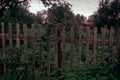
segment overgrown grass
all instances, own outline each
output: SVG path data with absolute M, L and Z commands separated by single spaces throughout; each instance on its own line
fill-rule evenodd
M 74 45 L 74 68 L 72 71 L 70 68 L 70 44 L 67 44 L 66 47 L 66 70 L 64 71 L 61 69 L 56 69 L 54 63 L 54 54 L 55 52 L 54 47 L 54 43 L 51 43 L 50 47 L 50 51 L 51 59 L 50 57 L 51 63 L 51 76 L 49 77 L 47 77 L 47 52 L 45 48 L 42 48 L 43 58 L 43 65 L 42 72 L 40 69 L 39 54 L 39 46 L 36 48 L 35 53 L 35 57 L 36 65 L 35 76 L 33 70 L 33 66 L 32 61 L 33 63 L 32 56 L 31 42 L 29 42 L 28 51 L 28 59 L 26 62 L 24 59 L 24 48 L 22 45 L 20 49 L 20 54 L 17 49 L 13 47 L 14 48 L 6 47 L 7 63 L 7 73 L 5 77 L 3 75 L 3 71 L 2 54 L 2 50 L 0 50 L 1 55 L 0 56 L 0 80 L 37 80 L 41 79 L 41 74 L 43 79 L 44 80 L 119 80 L 120 78 L 120 77 L 116 75 L 116 72 L 114 68 L 115 64 L 116 57 L 115 56 L 116 50 L 116 46 L 114 46 L 113 53 L 114 53 L 113 58 L 113 63 L 109 63 L 109 52 L 110 54 L 109 48 L 108 46 L 104 47 L 106 48 L 105 53 L 105 61 L 102 65 L 100 61 L 101 53 L 101 48 L 99 45 L 97 48 L 97 63 L 94 65 L 92 64 L 93 54 L 92 48 L 90 51 L 90 63 L 89 65 L 85 65 L 85 55 L 86 51 L 85 49 L 85 45 L 82 46 L 82 63 L 80 68 L 76 67 L 78 66 L 78 49 L 77 45 Z M 14 52 L 14 55 L 12 60 L 10 56 L 11 52 L 11 51 Z M 47 46 L 46 42 L 41 44 L 44 46 L 45 47 Z M 36 45 L 38 45 L 37 42 Z

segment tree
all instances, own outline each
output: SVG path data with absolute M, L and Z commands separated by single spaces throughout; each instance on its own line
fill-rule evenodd
M 75 19 L 77 26 L 80 26 L 86 19 L 87 18 L 82 15 L 78 14 L 76 16 L 75 14 Z
M 8 9 L 7 9 L 4 15 L 4 17 L 3 15 L 0 19 L 0 23 L 1 22 L 9 23 L 7 22 L 16 23 L 23 23 L 21 24 L 25 23 L 28 24 L 32 24 L 34 20 L 33 16 L 35 16 L 33 14 L 28 11 L 28 10 L 21 7 L 13 7 Z
M 102 0 L 100 3 L 98 10 L 93 16 L 94 16 L 93 20 L 95 25 L 96 26 L 100 28 L 105 26 L 103 25 L 107 25 L 107 28 L 109 28 L 113 26 L 113 27 L 117 29 L 119 27 L 120 23 L 119 24 L 120 20 L 120 1 L 118 0 Z
M 31 22 L 36 22 L 34 23 L 42 22 L 37 20 L 40 20 L 40 13 L 36 14 L 38 15 L 36 16 L 32 14 L 28 11 L 28 7 L 30 6 L 29 3 L 31 0 L 0 0 L 0 21 L 9 22 L 9 21 L 12 22 L 18 22 L 19 20 L 19 23 L 24 23 L 22 22 L 31 24 Z M 51 6 L 56 3 L 56 4 L 60 4 L 61 2 L 61 5 L 64 0 L 38 0 L 40 1 L 46 6 L 50 6 L 51 4 Z M 42 21 L 42 16 L 41 19 Z M 5 19 L 8 18 L 7 20 Z M 39 14 L 39 18 L 38 16 Z M 43 16 L 43 13 L 42 14 Z
M 56 2 L 56 4 L 63 3 L 66 1 L 64 0 L 39 0 L 43 2 L 42 3 L 46 6 L 50 6 L 55 4 Z
M 38 12 L 37 11 L 36 18 L 37 23 L 44 24 L 48 23 L 48 11 L 47 10 L 43 10 Z
M 4 15 L 7 9 L 8 10 L 9 8 L 16 7 L 20 6 L 25 8 L 28 7 L 29 1 L 30 0 L 0 0 L 0 19 L 3 15 L 4 17 Z
M 53 4 L 51 8 L 48 9 L 48 19 L 49 23 L 56 24 L 61 23 L 65 23 L 63 22 L 69 21 L 73 19 L 74 19 L 74 14 L 71 10 L 71 5 L 69 3 L 63 2 L 65 3 L 60 4 L 62 3 L 58 4 Z

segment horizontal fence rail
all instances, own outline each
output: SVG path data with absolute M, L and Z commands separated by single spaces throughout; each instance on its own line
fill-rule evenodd
M 12 34 L 12 39 L 15 40 L 16 40 L 16 37 L 19 37 L 21 39 L 19 40 L 24 40 L 24 35 L 20 35 L 14 34 L 13 36 Z M 84 39 L 78 40 L 80 39 L 74 39 L 73 42 L 75 43 L 79 43 L 80 40 L 83 44 L 86 44 L 87 40 L 88 39 Z M 102 40 L 97 39 L 96 41 L 98 45 L 101 45 L 102 44 Z M 110 44 L 110 40 L 104 40 L 104 44 L 106 45 Z M 91 39 L 93 38 L 89 39 L 89 44 L 93 44 L 93 43 L 95 39 Z M 33 36 L 29 35 L 26 37 L 30 40 L 28 41 L 32 41 L 32 37 Z M 3 35 L 6 37 L 4 38 L 8 39 L 9 39 L 9 34 L 7 33 Z M 65 40 L 68 42 L 66 43 L 70 43 L 70 38 L 66 38 Z M 113 43 L 115 45 L 117 45 L 118 40 L 114 40 Z M 35 39 L 38 39 L 40 37 L 38 36 L 34 36 Z M 3 37 L 2 33 L 1 35 L 0 33 L 0 39 L 2 39 Z M 62 38 L 58 38 L 58 41 L 62 41 Z M 51 39 L 49 40 L 54 42 L 55 40 L 56 39 Z
M 7 26 L 3 23 L 1 23 L 0 28 L 0 46 L 1 50 L 2 60 L 0 61 L 3 67 L 2 72 L 3 70 L 3 76 L 5 76 L 7 72 L 7 54 L 6 50 L 9 45 L 10 48 L 14 48 L 14 46 L 20 56 L 22 54 L 24 55 L 25 65 L 26 72 L 29 66 L 29 60 L 31 61 L 32 69 L 34 77 L 35 77 L 36 71 L 37 68 L 39 67 L 40 69 L 40 75 L 41 79 L 43 78 L 42 71 L 44 67 L 44 64 L 42 64 L 46 61 L 47 64 L 46 69 L 46 74 L 49 78 L 51 74 L 51 67 L 52 69 L 51 63 L 55 65 L 54 66 L 56 69 L 61 68 L 64 70 L 68 67 L 69 64 L 70 68 L 70 69 L 74 69 L 76 63 L 78 68 L 79 67 L 83 64 L 87 65 L 91 63 L 96 64 L 97 60 L 98 61 L 97 57 L 98 53 L 97 49 L 100 45 L 100 51 L 102 52 L 99 52 L 100 56 L 100 59 L 99 59 L 103 64 L 105 60 L 105 55 L 106 55 L 105 51 L 107 45 L 109 48 L 109 61 L 113 60 L 112 59 L 113 51 L 114 46 L 120 46 L 118 45 L 119 39 L 116 37 L 115 39 L 115 31 L 113 27 L 112 26 L 110 30 L 105 29 L 107 28 L 102 28 L 101 31 L 101 33 L 98 33 L 98 31 L 97 27 L 90 29 L 90 27 L 85 27 L 79 26 L 76 31 L 76 27 L 73 25 L 70 26 L 68 31 L 68 27 L 64 26 L 56 25 L 54 25 L 53 30 L 54 28 L 53 32 L 47 31 L 47 28 L 42 26 L 40 24 L 36 26 L 37 25 L 33 24 L 29 27 L 25 24 L 21 26 L 18 22 L 14 27 L 10 22 Z M 14 49 L 9 52 L 11 57 L 11 60 L 13 60 L 14 56 L 16 53 Z M 69 56 L 66 55 L 68 55 L 66 48 L 67 48 L 67 45 L 71 45 L 69 47 Z M 77 56 L 75 56 L 75 48 L 77 48 Z M 36 55 L 39 55 L 38 59 L 40 60 L 36 61 Z M 67 63 L 67 58 L 69 57 L 69 63 Z M 85 58 L 86 59 L 81 59 L 84 57 L 82 57 L 84 54 Z M 83 53 L 83 45 L 85 50 Z M 31 59 L 29 56 L 30 52 L 31 54 Z M 21 45 L 23 50 L 22 52 L 21 50 Z M 54 51 L 51 53 L 52 49 L 53 48 Z M 100 35 L 100 38 L 98 38 L 98 35 Z M 44 46 L 43 42 L 44 44 L 45 42 L 46 46 Z M 53 43 L 53 47 L 51 48 L 51 46 Z M 45 48 L 45 49 L 43 52 L 43 48 Z M 29 48 L 31 49 L 29 52 Z M 36 53 L 36 49 L 38 49 L 37 51 Z M 37 62 L 39 65 L 38 67 Z M 75 61 L 76 59 L 77 63 Z M 75 36 L 78 35 L 77 37 Z M 45 55 L 46 52 L 46 57 Z M 60 28 L 61 26 L 61 30 Z M 91 57 L 92 55 L 92 59 Z

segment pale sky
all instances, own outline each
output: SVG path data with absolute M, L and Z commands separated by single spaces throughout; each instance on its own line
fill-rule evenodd
M 72 11 L 76 14 L 82 14 L 86 17 L 90 16 L 92 14 L 97 10 L 99 3 L 100 0 L 65 0 L 67 1 L 74 6 L 72 6 Z M 33 13 L 37 13 L 35 12 L 40 11 L 46 9 L 48 8 L 45 8 L 43 4 L 41 3 L 43 2 L 37 2 L 40 0 L 31 0 L 31 7 L 28 9 Z

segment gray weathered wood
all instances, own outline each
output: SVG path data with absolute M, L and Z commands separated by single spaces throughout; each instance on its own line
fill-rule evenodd
M 35 29 L 34 31 L 35 25 L 33 23 L 31 26 L 32 38 L 32 62 L 34 75 L 35 77 L 35 67 L 36 69 L 35 64 L 35 37 L 34 33 Z
M 113 50 L 113 46 L 114 42 L 113 44 L 114 40 L 114 31 L 113 27 L 111 27 L 110 32 L 110 45 L 109 43 L 110 47 L 110 51 L 109 62 L 111 62 L 112 58 Z
M 39 61 L 40 67 L 40 79 L 43 80 L 43 57 L 42 48 L 42 44 L 43 43 L 39 42 L 39 50 L 40 62 Z M 40 24 L 38 26 L 39 32 L 38 33 L 40 39 L 42 36 L 42 26 Z
M 102 45 L 101 56 L 101 61 L 103 64 L 104 60 L 104 56 L 105 44 L 105 40 L 106 32 L 106 28 L 102 28 L 102 43 L 101 47 Z
M 93 64 L 97 63 L 96 62 L 96 58 L 97 50 L 97 27 L 95 27 L 94 30 L 94 36 L 93 49 Z
M 82 66 L 81 65 L 81 56 L 82 50 L 81 52 L 82 48 L 82 26 L 80 26 L 78 30 L 79 37 L 78 46 L 78 67 Z
M 50 37 L 48 37 L 47 48 L 47 62 L 48 60 L 47 65 L 47 76 L 50 77 Z
M 64 25 L 62 28 L 62 69 L 65 70 L 65 67 L 66 63 L 65 65 L 66 56 L 65 49 L 66 49 L 65 45 L 66 47 L 66 39 L 65 41 L 66 37 L 66 27 Z
M 58 25 L 55 25 L 55 67 L 58 68 Z
M 86 45 L 86 62 L 85 60 L 86 65 L 89 64 L 89 47 L 90 49 L 89 41 L 90 35 L 90 31 L 89 27 L 86 27 L 86 40 L 87 38 Z
M 13 46 L 12 33 L 12 24 L 10 23 L 8 23 L 8 27 L 9 33 L 8 31 L 9 35 L 9 43 L 11 50 Z M 13 59 L 13 58 L 14 53 L 12 49 L 10 52 L 11 59 Z
M 6 58 L 5 45 L 5 34 L 4 23 L 1 23 L 1 28 L 2 40 L 2 50 L 3 62 L 3 66 L 4 78 L 6 75 Z
M 74 28 L 73 24 L 71 25 L 70 36 L 71 37 L 70 40 L 71 45 L 70 56 L 70 65 L 72 70 L 74 66 Z
M 19 52 L 20 48 L 20 24 L 18 22 L 16 25 L 16 46 Z
M 24 36 L 23 34 L 24 38 L 24 60 L 27 61 L 28 55 L 28 49 L 27 45 L 28 45 L 27 32 L 27 25 L 25 23 L 23 26 L 23 30 Z

